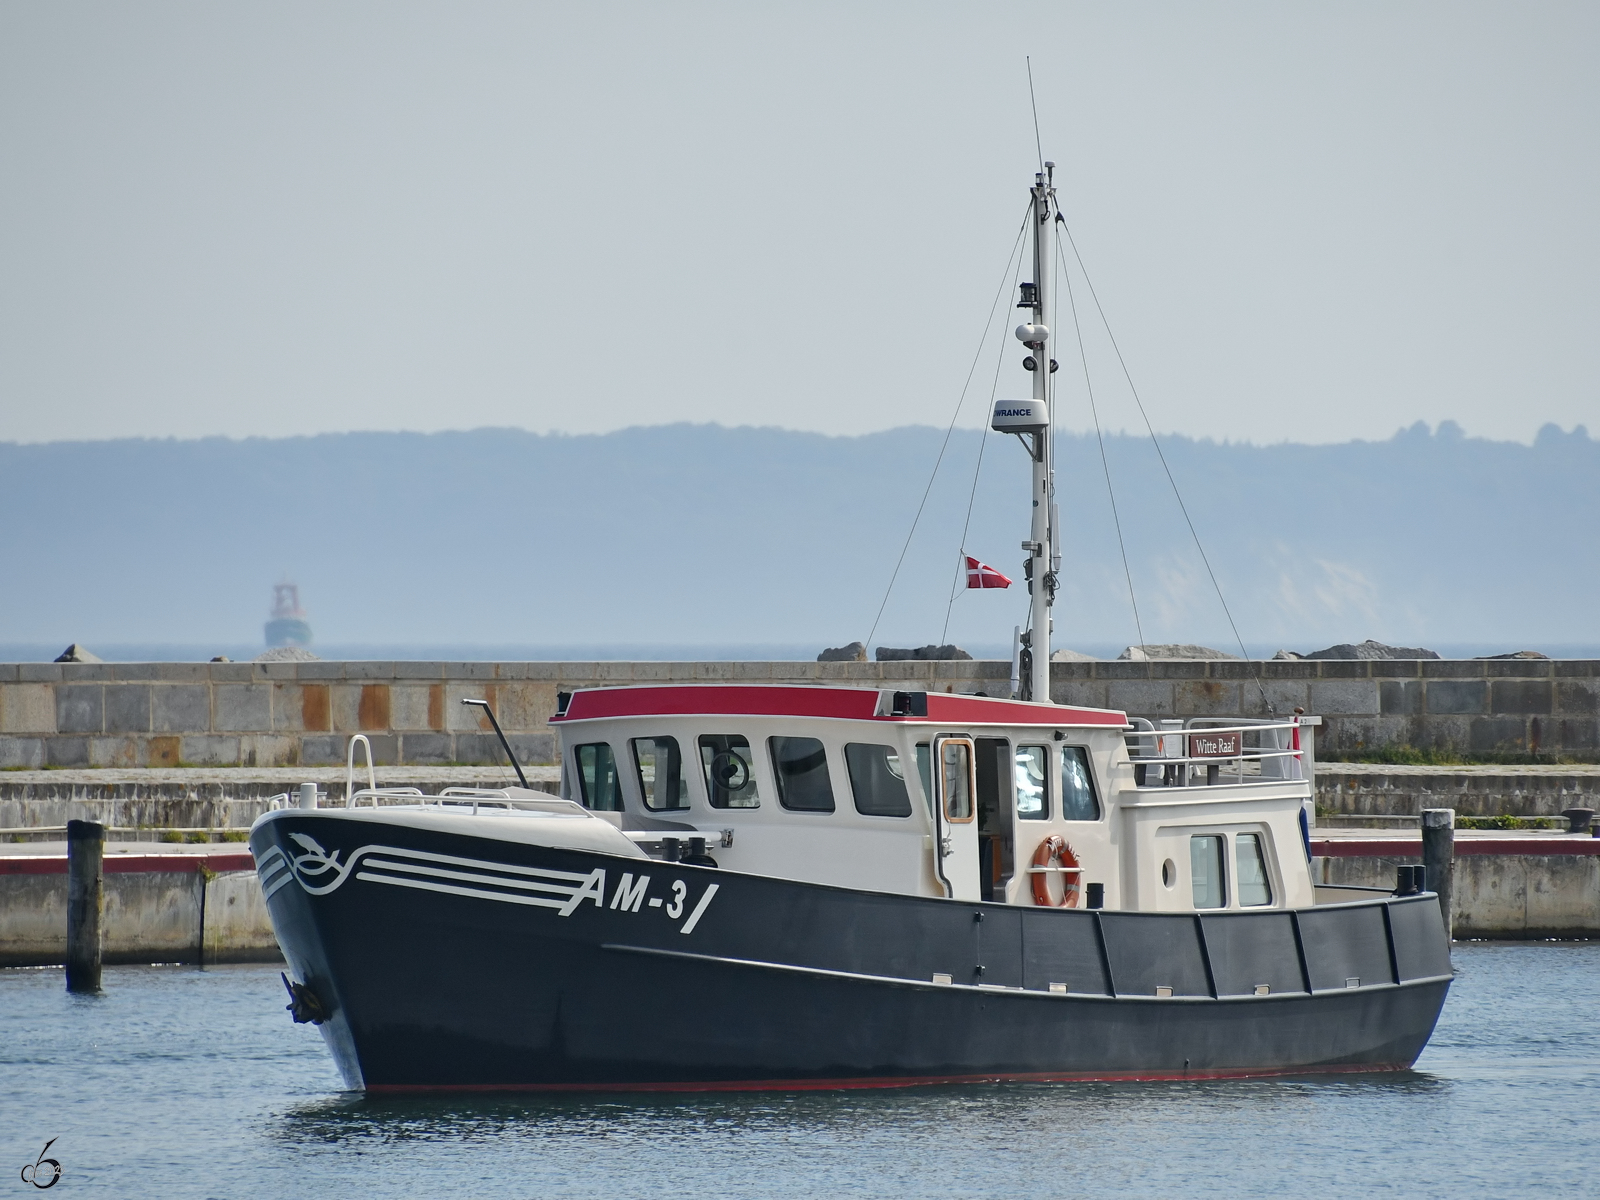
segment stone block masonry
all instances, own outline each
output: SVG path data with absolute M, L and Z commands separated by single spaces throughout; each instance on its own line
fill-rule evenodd
M 1324 761 L 1392 744 L 1482 754 L 1530 754 L 1600 761 L 1600 662 L 1589 660 L 1322 660 L 1235 662 L 1066 662 L 1053 664 L 1052 693 L 1056 702 L 1123 708 L 1131 715 L 1152 718 L 1199 715 L 1259 717 L 1290 714 L 1296 706 L 1323 718 L 1317 733 L 1317 754 Z
M 0 664 L 0 769 L 325 766 L 343 764 L 350 734 L 367 734 L 379 765 L 501 764 L 505 758 L 485 716 L 460 704 L 463 698 L 489 700 L 516 751 L 526 764 L 552 763 L 558 741 L 548 722 L 557 709 L 557 692 L 604 686 L 688 682 L 835 683 L 999 694 L 1007 685 L 1010 664 L 991 662 L 830 663 L 618 662 L 547 663 L 325 662 L 253 664 Z
M 533 763 L 553 761 L 558 743 L 549 723 L 559 691 L 632 684 L 709 682 L 816 683 L 1001 695 L 1008 685 L 1009 662 L 968 660 L 887 662 L 381 662 L 81 664 L 0 664 L 0 769 L 208 766 L 309 766 L 342 763 L 349 734 L 369 735 L 380 764 L 489 764 L 501 757 L 486 718 L 459 703 L 465 697 L 490 700 L 519 753 Z M 1324 719 L 1317 736 L 1318 756 L 1326 760 L 1386 744 L 1600 758 L 1600 662 L 1557 660 L 1062 662 L 1052 664 L 1052 695 L 1056 702 L 1123 709 L 1135 717 L 1288 715 L 1296 705 Z
M 105 963 L 192 962 L 269 962 L 281 959 L 251 855 L 242 847 L 154 853 L 111 844 L 105 857 L 103 930 Z M 55 965 L 66 958 L 68 877 L 64 855 L 43 853 L 0 857 L 0 967 Z

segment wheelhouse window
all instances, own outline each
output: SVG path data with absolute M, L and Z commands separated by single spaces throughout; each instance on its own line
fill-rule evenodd
M 972 746 L 964 741 L 952 739 L 939 743 L 940 784 L 945 818 L 953 823 L 973 820 Z
M 1086 748 L 1066 746 L 1061 748 L 1061 795 L 1062 819 L 1072 821 L 1093 821 L 1100 819 L 1100 809 L 1094 788 Z
M 912 808 L 901 759 L 893 746 L 853 743 L 845 746 L 845 757 L 856 810 L 863 815 L 894 817 L 908 817 Z
M 614 754 L 609 743 L 582 744 L 576 747 L 577 771 L 582 804 L 590 810 L 619 812 L 623 810 L 623 797 Z
M 784 808 L 796 811 L 835 812 L 835 803 L 829 775 L 825 748 L 819 740 L 799 737 L 770 737 L 768 741 L 780 802 Z
M 758 787 L 754 772 L 754 758 L 747 738 L 741 735 L 703 735 L 697 740 L 711 806 L 720 809 L 749 809 L 759 807 Z
M 1048 820 L 1050 816 L 1048 785 L 1048 749 L 1043 746 L 1017 746 L 1014 752 L 1015 764 L 1013 772 L 1015 809 L 1018 818 L 1025 820 Z
M 1236 887 L 1240 907 L 1264 906 L 1272 904 L 1272 893 L 1260 836 L 1253 834 L 1237 834 L 1234 839 L 1235 843 Z
M 1190 838 L 1191 877 L 1193 901 L 1195 909 L 1211 909 L 1224 908 L 1227 904 L 1225 880 L 1224 839 L 1221 835 L 1197 835 Z
M 681 753 L 676 739 L 671 737 L 633 738 L 631 743 L 637 767 L 639 783 L 646 807 L 653 811 L 669 811 L 686 809 L 688 805 L 687 791 L 682 770 Z

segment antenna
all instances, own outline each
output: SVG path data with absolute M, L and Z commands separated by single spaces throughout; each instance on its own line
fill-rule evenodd
M 523 770 L 498 722 L 488 701 L 480 699 L 462 698 L 463 705 L 481 707 L 487 716 L 516 773 L 522 788 L 528 789 L 529 785 Z
M 1036 139 L 1036 149 L 1042 175 L 1045 171 L 1045 165 L 1042 155 L 1042 142 L 1040 136 L 1037 108 L 1033 79 L 1031 71 L 1031 56 L 1025 56 L 1029 84 L 1030 100 Z

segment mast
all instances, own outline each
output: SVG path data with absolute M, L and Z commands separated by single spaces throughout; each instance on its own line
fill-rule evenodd
M 1048 352 L 1050 331 L 1045 321 L 1052 301 L 1057 207 L 1053 180 L 1054 162 L 1045 162 L 1031 190 L 1032 202 L 1034 281 L 1020 284 L 1021 298 L 1017 307 L 1027 311 L 1027 320 L 1014 331 L 1029 352 L 1022 365 L 1032 374 L 1033 394 L 1030 400 L 1002 400 L 995 403 L 991 429 L 1017 435 L 1032 457 L 1030 538 L 1021 545 L 1028 555 L 1023 567 L 1031 600 L 1028 631 L 1018 633 L 1016 655 L 1019 698 L 1050 702 L 1051 611 L 1057 589 L 1060 564 L 1059 523 L 1055 498 L 1052 427 L 1053 419 L 1053 374 L 1057 365 Z
M 1022 307 L 1032 307 L 1031 320 L 1015 332 L 1031 351 L 1033 398 L 1042 408 L 1044 427 L 1034 431 L 1032 453 L 1032 513 L 1030 538 L 1022 547 L 1030 554 L 1025 566 L 1031 600 L 1027 650 L 1031 669 L 1023 674 L 1024 698 L 1045 702 L 1050 700 L 1051 611 L 1057 586 L 1059 565 L 1059 535 L 1056 525 L 1052 427 L 1053 423 L 1052 370 L 1055 364 L 1050 356 L 1048 318 L 1052 287 L 1056 204 L 1053 183 L 1054 162 L 1046 162 L 1032 189 L 1033 207 L 1034 287 L 1023 289 Z

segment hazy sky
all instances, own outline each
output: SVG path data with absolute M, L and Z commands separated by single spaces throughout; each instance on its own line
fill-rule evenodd
M 1528 441 L 1543 422 L 1600 424 L 1600 163 L 1600 6 L 1592 3 L 1169 3 L 941 4 L 37 3 L 3 0 L 0 25 L 0 441 L 516 426 L 581 432 L 689 419 L 849 433 L 948 420 L 1020 220 L 1036 159 L 1023 55 L 1032 54 L 1045 156 L 1057 161 L 1064 207 L 1157 428 L 1257 441 L 1381 438 L 1414 421 L 1458 420 L 1470 434 Z M 1135 424 L 1102 341 L 1091 339 L 1091 362 L 1107 425 Z M 1080 393 L 1067 389 L 1063 422 L 1086 425 Z M 1026 377 L 1009 363 L 1001 390 L 1025 395 Z M 962 422 L 979 423 L 987 381 Z

